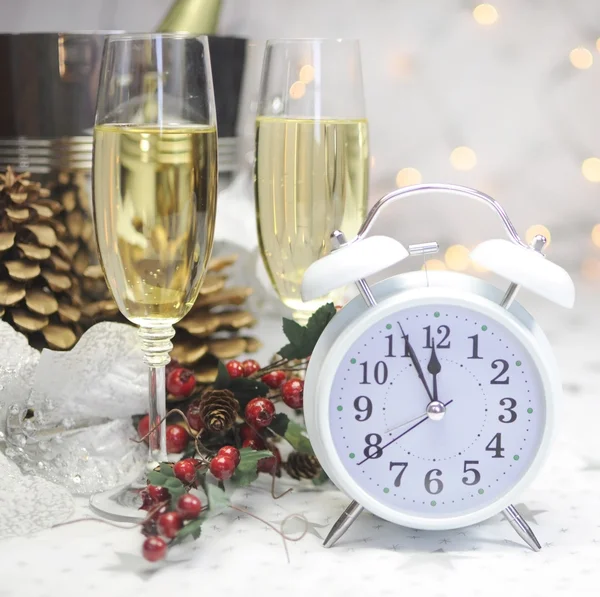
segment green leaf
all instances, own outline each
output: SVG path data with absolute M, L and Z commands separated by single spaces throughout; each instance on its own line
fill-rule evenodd
M 305 358 L 298 355 L 304 354 L 298 348 L 298 347 L 292 344 L 287 344 L 278 351 L 278 353 L 282 358 L 287 359 L 294 359 Z
M 208 499 L 209 511 L 212 516 L 216 515 L 230 506 L 230 499 L 224 491 L 214 484 L 207 484 L 206 491 Z
M 225 365 L 222 361 L 218 361 L 218 371 L 216 379 L 214 383 L 215 389 L 228 389 L 230 385 L 232 380 Z
M 240 451 L 241 460 L 231 480 L 234 485 L 241 487 L 249 485 L 258 477 L 257 466 L 258 461 L 264 458 L 268 458 L 273 456 L 272 452 L 268 450 L 253 450 L 250 448 L 242 448 Z
M 233 392 L 240 405 L 242 411 L 250 400 L 259 396 L 263 397 L 268 395 L 269 387 L 259 380 L 240 377 L 232 380 L 228 389 Z
M 294 345 L 300 345 L 304 342 L 305 328 L 292 319 L 284 318 L 283 321 L 283 331 L 287 339 Z
M 165 463 L 161 463 L 160 466 L 160 473 L 166 476 L 167 477 L 175 477 L 173 469 L 169 464 Z
M 178 479 L 174 477 L 170 477 L 172 478 L 167 478 L 163 485 L 163 486 L 167 488 L 171 491 L 172 490 L 176 490 L 184 487 L 183 483 Z
M 174 539 L 172 540 L 171 545 L 182 542 L 185 539 L 191 536 L 194 539 L 198 539 L 201 534 L 201 527 L 205 519 L 202 515 L 200 517 L 185 524 L 178 532 Z
M 314 312 L 310 318 L 306 326 L 306 330 L 304 340 L 304 345 L 308 352 L 308 356 L 312 353 L 317 342 L 330 321 L 336 315 L 336 310 L 333 303 L 327 303 Z
M 147 476 L 147 479 L 150 484 L 157 486 L 163 486 L 167 480 L 166 476 L 160 472 L 156 471 L 150 471 Z
M 296 451 L 311 454 L 315 454 L 307 436 L 305 427 L 289 419 L 289 417 L 283 413 L 279 413 L 274 418 L 269 427 L 273 432 L 287 440 Z

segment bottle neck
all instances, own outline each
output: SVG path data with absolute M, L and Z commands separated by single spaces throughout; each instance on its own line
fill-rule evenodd
M 176 0 L 167 13 L 157 28 L 157 32 L 180 32 L 211 35 L 216 33 L 221 7 L 221 0 Z

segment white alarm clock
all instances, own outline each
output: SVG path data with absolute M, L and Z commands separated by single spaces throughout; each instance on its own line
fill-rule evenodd
M 403 188 L 384 197 L 371 210 L 357 237 L 349 243 L 336 231 L 338 249 L 307 268 L 302 287 L 303 299 L 311 300 L 349 283 L 356 283 L 360 294 L 341 310 L 327 326 L 312 355 L 305 379 L 304 408 L 308 433 L 318 459 L 333 482 L 353 500 L 325 540 L 326 547 L 334 544 L 364 508 L 391 522 L 417 529 L 451 529 L 474 524 L 503 511 L 517 532 L 536 551 L 541 544 L 511 502 L 531 482 L 547 454 L 554 427 L 555 406 L 561 395 L 561 383 L 550 345 L 531 315 L 513 299 L 520 285 L 568 308 L 574 304 L 574 283 L 562 268 L 546 260 L 541 252 L 546 240 L 539 235 L 529 247 L 520 238 L 500 205 L 489 196 L 463 186 L 430 184 Z M 432 191 L 456 193 L 484 201 L 500 215 L 510 240 L 487 240 L 470 253 L 473 261 L 511 281 L 506 293 L 480 279 L 456 273 L 417 271 L 395 276 L 369 287 L 363 279 L 411 255 L 437 251 L 436 242 L 404 248 L 397 240 L 381 236 L 366 237 L 380 209 L 401 198 Z

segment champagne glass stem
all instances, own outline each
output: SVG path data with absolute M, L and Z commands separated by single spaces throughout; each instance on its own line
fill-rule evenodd
M 169 354 L 173 347 L 171 339 L 176 332 L 171 325 L 156 325 L 150 326 L 141 326 L 138 331 L 140 338 L 145 361 L 149 368 L 149 420 L 152 426 L 156 426 L 159 421 L 161 422 L 149 436 L 149 446 L 148 467 L 153 468 L 159 463 L 167 460 L 166 441 L 166 398 L 165 367 L 170 361 Z

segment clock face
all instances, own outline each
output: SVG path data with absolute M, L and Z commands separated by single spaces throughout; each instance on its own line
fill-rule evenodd
M 335 375 L 330 395 L 329 416 L 331 437 L 340 460 L 353 481 L 380 503 L 408 515 L 433 518 L 444 518 L 463 515 L 482 509 L 496 501 L 512 488 L 529 469 L 541 444 L 546 418 L 546 404 L 541 377 L 529 352 L 515 335 L 495 320 L 477 311 L 461 306 L 428 305 L 406 308 L 385 317 L 369 328 L 349 347 Z

